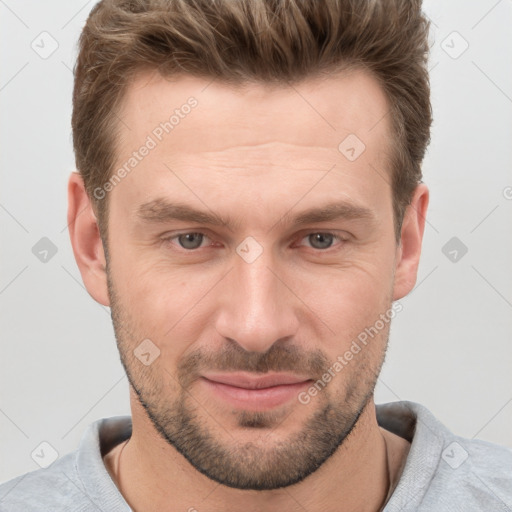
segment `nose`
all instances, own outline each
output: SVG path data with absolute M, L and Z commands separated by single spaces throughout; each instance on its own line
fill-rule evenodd
M 236 255 L 234 257 L 234 268 L 223 281 L 222 289 L 218 291 L 219 307 L 216 318 L 216 329 L 218 333 L 227 339 L 233 340 L 247 351 L 265 352 L 276 342 L 290 338 L 297 332 L 299 324 L 298 320 L 300 302 L 294 294 L 288 287 L 286 276 L 281 273 L 273 263 L 270 255 L 264 251 L 255 261 L 248 263 Z

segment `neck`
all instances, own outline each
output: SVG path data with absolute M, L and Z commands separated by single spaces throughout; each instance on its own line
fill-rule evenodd
M 264 509 L 269 512 L 275 512 L 284 510 L 317 512 L 334 509 L 339 510 L 378 511 L 385 504 L 390 487 L 397 476 L 406 453 L 407 442 L 380 428 L 377 423 L 374 402 L 369 401 L 352 432 L 338 449 L 319 469 L 302 481 L 289 487 L 268 491 L 238 490 L 214 482 L 199 472 L 179 453 L 160 436 L 136 399 L 132 396 L 132 437 L 118 449 L 117 454 L 123 453 L 118 465 L 111 461 L 111 473 L 125 499 L 134 511 L 158 510 L 163 512 L 179 510 L 210 512 L 221 510 L 228 512 L 243 510 L 254 512 Z

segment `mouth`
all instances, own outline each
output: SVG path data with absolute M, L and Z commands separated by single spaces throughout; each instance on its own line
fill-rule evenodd
M 277 373 L 260 376 L 245 372 L 233 372 L 220 374 L 209 374 L 201 377 L 200 381 L 215 398 L 228 403 L 233 406 L 247 410 L 258 411 L 268 410 L 285 404 L 298 396 L 301 391 L 311 384 L 312 380 L 304 377 L 290 374 Z

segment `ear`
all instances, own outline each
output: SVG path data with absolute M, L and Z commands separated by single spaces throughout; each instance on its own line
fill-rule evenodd
M 74 171 L 69 178 L 68 187 L 68 226 L 73 252 L 85 286 L 87 290 L 94 300 L 106 306 L 110 306 L 107 284 L 106 263 L 103 245 L 100 235 L 98 224 L 91 202 L 85 188 L 81 175 Z
M 416 282 L 427 210 L 429 199 L 429 191 L 425 184 L 419 184 L 415 190 L 410 205 L 407 207 L 402 224 L 400 245 L 397 249 L 397 257 L 396 261 L 393 300 L 397 300 L 407 295 L 413 288 Z

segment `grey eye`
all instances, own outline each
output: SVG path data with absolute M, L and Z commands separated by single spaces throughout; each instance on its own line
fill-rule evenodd
M 196 249 L 201 246 L 204 236 L 202 233 L 185 233 L 187 234 L 182 234 L 178 236 L 179 243 L 183 248 L 188 249 Z
M 324 249 L 328 248 L 332 245 L 334 237 L 332 234 L 326 233 L 315 233 L 309 235 L 308 238 L 311 245 L 313 247 L 316 249 Z

